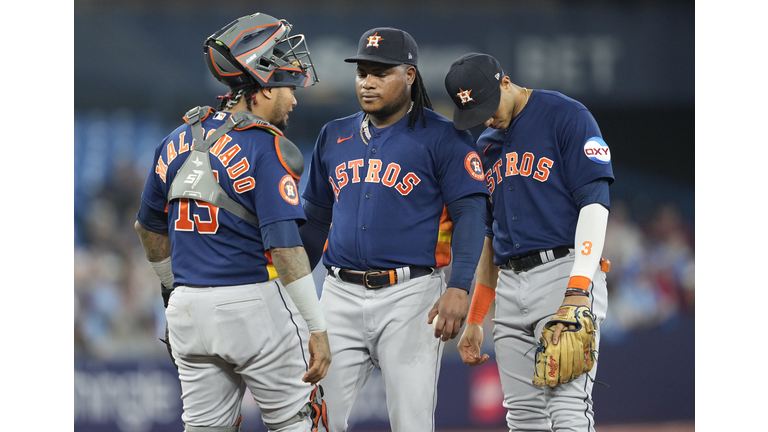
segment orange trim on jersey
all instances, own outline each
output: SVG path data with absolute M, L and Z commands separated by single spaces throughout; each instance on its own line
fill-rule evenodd
M 485 285 L 477 283 L 475 287 L 472 297 L 470 308 L 468 313 L 467 322 L 470 323 L 482 324 L 486 315 L 489 310 L 491 305 L 495 299 L 495 290 Z
M 568 288 L 574 288 L 586 291 L 588 290 L 591 282 L 589 278 L 582 276 L 574 276 L 569 279 Z
M 492 144 L 493 146 L 493 142 L 490 143 L 484 148 L 483 153 L 485 155 L 487 151 L 490 147 Z
M 446 206 L 444 205 L 442 214 L 440 219 L 438 236 L 435 253 L 436 267 L 444 267 L 451 263 L 451 244 L 453 225 L 450 215 Z

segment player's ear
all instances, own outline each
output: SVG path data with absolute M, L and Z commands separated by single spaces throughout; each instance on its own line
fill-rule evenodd
M 412 85 L 414 84 L 417 72 L 415 67 L 413 66 L 406 65 L 406 77 L 407 85 Z
M 511 80 L 508 75 L 504 75 L 501 80 L 500 85 L 502 89 L 507 89 L 511 88 L 512 84 Z
M 276 88 L 272 87 L 261 87 L 260 92 L 266 99 L 270 100 L 276 97 L 276 93 L 272 91 Z

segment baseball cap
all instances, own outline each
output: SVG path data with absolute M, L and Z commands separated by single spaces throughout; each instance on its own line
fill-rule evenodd
M 345 62 L 369 61 L 393 65 L 407 64 L 417 66 L 418 56 L 418 48 L 416 43 L 412 36 L 405 31 L 389 27 L 380 27 L 366 31 L 360 38 L 358 46 L 357 55 L 345 59 Z
M 490 55 L 477 53 L 467 53 L 453 62 L 445 79 L 445 88 L 456 106 L 454 113 L 454 126 L 459 130 L 466 130 L 482 124 L 494 115 L 499 107 L 501 93 L 500 88 L 501 78 L 505 75 L 498 61 Z

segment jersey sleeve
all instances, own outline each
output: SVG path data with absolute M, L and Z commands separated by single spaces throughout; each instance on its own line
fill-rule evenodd
M 160 211 L 165 211 L 167 204 L 167 193 L 169 185 L 167 182 L 167 164 L 164 162 L 167 161 L 164 151 L 168 139 L 166 138 L 155 150 L 154 156 L 152 162 L 142 193 L 142 202 L 153 210 Z
M 256 164 L 255 175 L 255 182 L 257 186 L 254 190 L 254 203 L 255 211 L 259 218 L 260 225 L 265 225 L 280 221 L 296 219 L 303 223 L 305 219 L 303 208 L 300 203 L 298 182 L 286 169 L 281 163 L 275 151 L 263 153 Z
M 326 168 L 322 163 L 321 156 L 327 134 L 327 124 L 321 131 L 317 139 L 313 150 L 308 172 L 306 187 L 303 194 L 303 198 L 315 205 L 325 208 L 331 208 L 335 200 L 335 194 L 329 180 L 329 175 Z
M 438 153 L 437 175 L 445 203 L 450 204 L 458 199 L 471 194 L 480 193 L 487 196 L 489 193 L 485 181 L 485 176 L 480 156 L 477 152 L 471 135 L 469 131 L 459 131 L 451 126 L 443 136 L 440 143 Z
M 561 125 L 560 136 L 564 162 L 567 168 L 566 173 L 568 185 L 571 192 L 584 185 L 596 179 L 605 178 L 610 185 L 614 179 L 612 168 L 610 150 L 603 138 L 597 123 L 591 113 L 585 109 L 579 109 Z

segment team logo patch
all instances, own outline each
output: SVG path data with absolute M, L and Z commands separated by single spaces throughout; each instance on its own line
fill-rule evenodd
M 473 101 L 475 100 L 469 96 L 472 91 L 472 89 L 468 90 L 463 90 L 459 88 L 460 92 L 455 95 L 460 98 L 462 105 L 463 105 L 468 102 Z
M 584 144 L 584 154 L 592 161 L 602 164 L 607 164 L 611 161 L 611 156 L 609 148 L 603 139 L 599 137 L 592 137 Z
M 299 198 L 298 189 L 294 179 L 290 175 L 286 175 L 280 180 L 279 190 L 281 195 L 284 200 L 293 205 L 299 205 Z
M 377 35 L 377 31 L 374 35 L 367 38 L 368 42 L 366 48 L 370 47 L 374 47 L 379 48 L 379 47 L 378 43 L 382 40 L 384 40 L 385 39 Z
M 479 155 L 475 151 L 471 151 L 466 157 L 464 163 L 466 169 L 473 178 L 479 181 L 483 181 L 485 178 L 483 169 L 481 161 Z
M 226 112 L 219 112 L 214 115 L 213 120 L 223 120 L 226 116 Z

